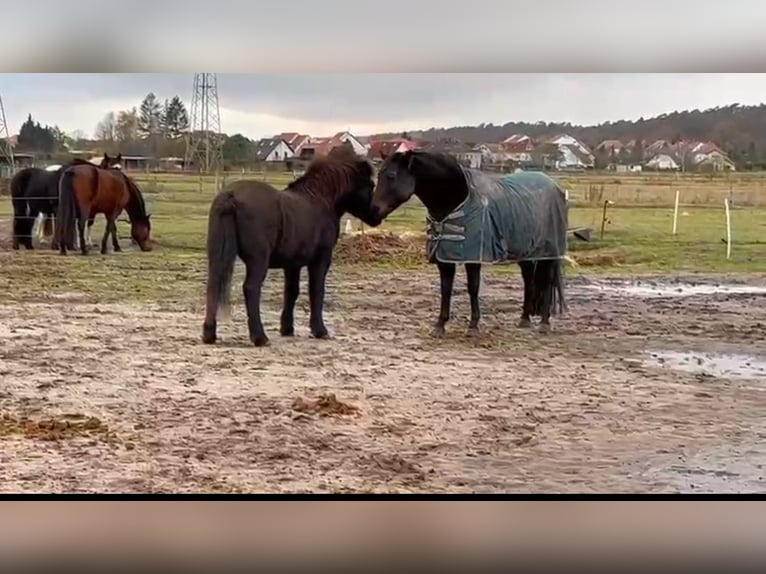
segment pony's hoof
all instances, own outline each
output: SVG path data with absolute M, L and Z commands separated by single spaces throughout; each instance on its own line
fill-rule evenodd
M 217 339 L 216 330 L 215 326 L 207 325 L 203 325 L 203 332 L 202 339 L 203 343 L 208 344 L 214 344 Z
M 551 325 L 548 323 L 541 323 L 539 326 L 538 331 L 545 334 L 551 332 Z
M 313 338 L 322 340 L 323 339 L 329 339 L 330 337 L 329 333 L 326 328 L 321 328 L 323 329 L 312 330 L 312 336 Z
M 290 326 L 292 327 L 282 327 L 280 328 L 280 332 L 281 336 L 286 337 L 292 337 L 296 334 L 295 333 L 294 327 Z
M 478 338 L 480 333 L 478 327 L 469 327 L 468 331 L 467 332 L 467 336 L 470 338 Z
M 443 326 L 438 325 L 433 328 L 433 329 L 431 333 L 431 336 L 438 339 L 444 338 L 446 334 L 445 327 Z
M 101 249 L 103 250 L 100 250 L 101 255 L 106 255 L 108 251 L 105 249 Z
M 526 329 L 531 327 L 532 325 L 531 320 L 527 318 L 523 318 L 518 321 L 517 325 L 519 328 Z
M 264 347 L 268 346 L 270 342 L 269 341 L 268 337 L 265 335 L 261 335 L 263 336 L 251 337 L 251 341 L 255 347 Z
M 116 246 L 113 248 L 114 252 L 122 252 L 122 248 L 118 246 Z

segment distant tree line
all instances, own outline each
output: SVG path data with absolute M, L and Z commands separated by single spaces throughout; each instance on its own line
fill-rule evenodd
M 704 110 L 678 111 L 646 119 L 642 117 L 635 121 L 622 120 L 590 126 L 576 125 L 569 123 L 535 122 L 510 122 L 500 125 L 485 123 L 474 126 L 461 126 L 446 128 L 432 128 L 408 133 L 412 139 L 424 141 L 436 141 L 454 139 L 467 143 L 488 143 L 499 142 L 514 134 L 525 134 L 537 139 L 566 133 L 575 137 L 593 149 L 604 140 L 618 139 L 624 142 L 635 140 L 642 141 L 642 149 L 633 151 L 636 155 L 656 140 L 666 140 L 673 143 L 683 140 L 712 141 L 726 152 L 739 168 L 766 168 L 766 104 L 747 106 L 734 104 Z M 370 136 L 374 138 L 388 138 L 399 137 L 399 133 L 387 133 Z
M 141 102 L 139 106 L 124 110 L 107 113 L 95 128 L 95 139 L 106 151 L 119 152 L 128 155 L 183 156 L 185 149 L 184 135 L 189 131 L 189 118 L 185 105 L 177 95 L 162 102 L 150 91 Z

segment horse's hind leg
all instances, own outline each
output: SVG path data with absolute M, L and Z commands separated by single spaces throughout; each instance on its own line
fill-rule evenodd
M 246 270 L 246 275 L 243 287 L 243 292 L 245 300 L 248 317 L 248 325 L 250 338 L 253 344 L 258 347 L 268 345 L 269 340 L 264 330 L 260 315 L 260 302 L 262 286 L 267 274 L 269 257 L 250 258 L 245 260 Z
M 479 301 L 479 294 L 481 279 L 481 264 L 470 263 L 465 265 L 467 280 L 467 286 L 470 302 L 470 309 L 471 313 L 468 331 L 468 336 L 477 336 L 479 332 L 478 326 L 481 315 Z
M 535 263 L 528 261 L 523 261 L 519 263 L 522 276 L 524 293 L 523 298 L 522 313 L 518 325 L 521 328 L 527 328 L 531 327 L 531 315 L 534 314 L 534 296 L 535 292 L 534 281 L 534 277 Z
M 78 233 L 80 248 L 82 255 L 87 255 L 89 250 L 85 238 L 85 233 L 87 222 L 85 214 L 77 220 Z
M 450 317 L 451 299 L 453 288 L 456 269 L 456 264 L 437 262 L 437 266 L 440 274 L 440 283 L 441 297 L 440 312 L 436 323 L 432 333 L 434 337 L 443 337 L 445 334 L 445 326 Z
M 540 331 L 547 332 L 551 330 L 550 319 L 553 299 L 554 279 L 554 269 L 553 264 L 557 263 L 556 261 L 548 260 L 538 262 L 536 271 L 537 287 L 537 295 L 540 299 L 539 304 L 539 313 L 541 318 Z
M 301 267 L 295 268 L 284 268 L 284 285 L 283 308 L 280 320 L 280 332 L 282 336 L 294 336 L 294 306 L 299 295 L 300 285 L 300 275 Z

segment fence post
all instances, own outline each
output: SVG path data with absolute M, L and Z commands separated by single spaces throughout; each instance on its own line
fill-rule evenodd
M 672 235 L 676 235 L 677 231 L 677 223 L 679 204 L 680 191 L 676 189 L 675 200 L 672 231 Z
M 726 220 L 726 231 L 727 235 L 726 244 L 726 260 L 730 259 L 731 253 L 731 223 L 730 210 L 729 199 L 728 197 L 724 199 L 725 214 Z

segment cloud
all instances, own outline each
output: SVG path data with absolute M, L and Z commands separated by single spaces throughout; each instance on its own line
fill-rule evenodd
M 738 102 L 744 104 L 760 103 L 766 91 L 766 74 L 525 74 L 394 73 L 388 74 L 218 74 L 222 129 L 228 133 L 242 132 L 251 137 L 267 136 L 280 131 L 297 130 L 319 135 L 346 129 L 364 133 L 490 122 L 498 124 L 510 121 L 566 121 L 584 124 L 654 115 L 679 109 L 704 108 Z M 0 74 L 0 84 L 11 131 L 16 131 L 28 113 L 43 123 L 56 124 L 68 131 L 79 129 L 89 134 L 106 112 L 137 106 L 149 90 L 164 99 L 177 94 L 189 105 L 194 74 L 167 74 Z

